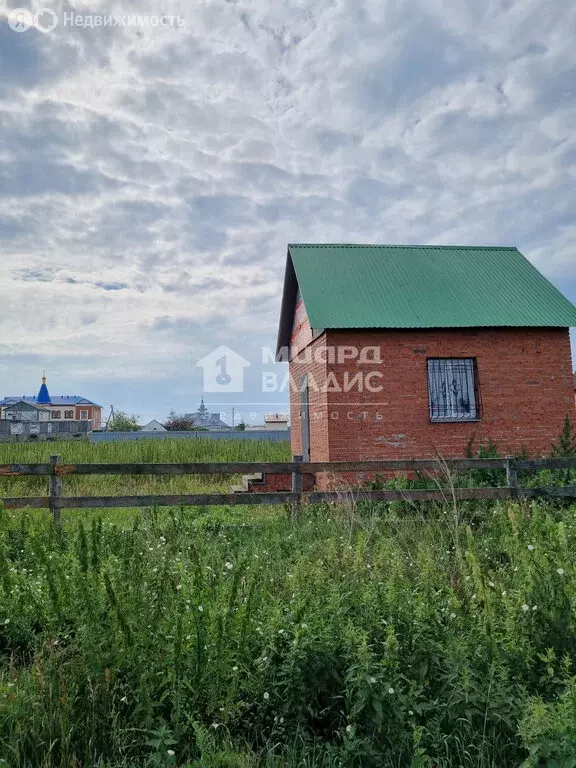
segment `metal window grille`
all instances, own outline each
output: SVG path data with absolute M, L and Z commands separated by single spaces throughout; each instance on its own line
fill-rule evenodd
M 476 360 L 471 358 L 468 359 L 428 359 L 428 384 L 430 417 L 432 421 L 464 421 L 475 420 L 480 417 L 480 406 L 478 394 Z

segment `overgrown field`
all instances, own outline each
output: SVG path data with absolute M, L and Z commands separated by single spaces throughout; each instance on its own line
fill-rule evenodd
M 66 441 L 16 444 L 0 443 L 0 464 L 48 462 L 51 455 L 61 455 L 63 463 L 116 463 L 266 461 L 291 461 L 290 443 L 248 440 L 213 440 L 209 438 L 177 439 L 152 439 L 92 444 L 87 441 Z M 179 494 L 201 492 L 228 492 L 234 481 L 229 476 L 191 475 L 166 476 L 150 475 L 93 475 L 75 476 L 65 477 L 63 491 L 65 496 Z M 47 477 L 0 478 L 0 497 L 47 495 Z M 105 517 L 121 519 L 117 512 L 109 512 Z M 75 518 L 77 513 L 64 511 L 62 515 Z
M 290 523 L 282 508 L 171 509 L 105 513 L 69 511 L 58 529 L 45 511 L 0 511 L 0 765 L 21 768 L 152 766 L 354 768 L 393 766 L 576 766 L 576 634 L 575 505 L 538 502 L 421 507 L 360 502 L 344 492 L 340 505 L 304 507 L 300 523 Z M 88 445 L 80 444 L 0 446 L 0 463 L 45 461 L 49 453 L 61 453 L 65 462 L 288 459 L 289 447 L 272 443 L 227 443 L 195 440 Z M 88 484 L 81 493 L 126 493 L 121 478 L 91 477 L 66 479 Z M 36 493 L 33 478 L 6 493 L 6 480 L 1 494 Z M 138 477 L 132 491 L 146 493 L 156 478 Z M 489 472 L 472 478 L 476 485 L 498 481 Z M 190 478 L 187 487 L 198 487 L 199 478 Z M 398 480 L 397 487 L 421 483 Z
M 538 504 L 497 505 L 468 522 L 453 517 L 453 510 L 434 509 L 427 520 L 414 512 L 351 504 L 310 509 L 298 525 L 291 525 L 280 512 L 261 525 L 201 525 L 191 511 L 145 512 L 128 528 L 92 516 L 70 520 L 58 531 L 44 512 L 2 513 L 0 528 L 0 755 L 8 766 L 257 766 L 517 766 L 535 749 L 536 758 L 558 758 L 552 765 L 572 765 L 576 747 L 575 625 L 574 508 L 557 511 Z

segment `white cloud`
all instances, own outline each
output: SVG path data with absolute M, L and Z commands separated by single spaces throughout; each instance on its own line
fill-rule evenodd
M 576 10 L 567 0 L 557 4 L 454 1 L 383 3 L 379 0 L 258 0 L 140 3 L 137 11 L 119 2 L 76 3 L 74 13 L 181 15 L 183 27 L 58 28 L 50 34 L 12 32 L 0 15 L 0 126 L 4 140 L 0 153 L 1 331 L 4 353 L 22 363 L 3 367 L 18 390 L 31 389 L 30 376 L 42 362 L 78 390 L 92 371 L 93 385 L 108 393 L 106 379 L 129 401 L 130 396 L 163 398 L 163 407 L 177 406 L 185 377 L 195 386 L 194 361 L 220 342 L 245 352 L 274 342 L 286 245 L 290 241 L 446 242 L 515 244 L 575 300 L 576 284 L 572 276 L 576 235 L 573 218 L 575 177 L 573 30 Z M 137 390 L 143 380 L 164 382 L 162 389 Z M 71 7 L 53 3 L 60 16 Z

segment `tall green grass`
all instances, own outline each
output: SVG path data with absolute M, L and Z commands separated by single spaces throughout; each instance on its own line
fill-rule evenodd
M 187 439 L 145 439 L 92 443 L 88 441 L 68 441 L 9 443 L 0 443 L 0 463 L 30 463 L 47 461 L 50 455 L 59 454 L 65 463 L 114 462 L 135 462 L 256 461 L 268 461 L 290 459 L 290 446 L 288 441 L 284 442 L 245 439 L 233 440 L 224 440 L 198 437 Z
M 239 526 L 198 520 L 187 510 L 171 510 L 162 517 L 152 509 L 135 518 L 130 528 L 77 515 L 57 530 L 45 512 L 2 513 L 0 517 L 0 757 L 8 766 L 203 766 L 445 766 L 569 765 L 576 748 L 573 723 L 576 589 L 574 508 L 557 509 L 539 504 L 497 504 L 471 526 L 450 508 L 438 507 L 425 519 L 415 512 L 398 519 L 386 505 L 357 505 L 351 500 L 340 505 L 308 508 L 297 526 L 278 513 L 265 524 Z
M 0 443 L 0 464 L 19 463 L 40 463 L 49 461 L 50 455 L 61 455 L 63 463 L 147 463 L 244 461 L 248 462 L 289 461 L 291 457 L 289 443 L 249 440 L 213 440 L 209 438 L 177 439 L 153 439 L 91 444 L 87 441 L 78 442 L 68 441 L 29 443 Z M 217 491 L 228 492 L 235 479 L 230 477 L 203 475 L 194 476 L 118 475 L 66 476 L 64 483 L 64 495 L 129 495 L 176 494 Z M 0 497 L 47 495 L 47 477 L 16 477 L 12 478 L 0 478 Z

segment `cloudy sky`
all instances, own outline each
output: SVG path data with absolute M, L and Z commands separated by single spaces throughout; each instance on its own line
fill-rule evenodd
M 574 302 L 576 298 L 576 225 L 574 215 L 576 172 L 576 65 L 574 54 L 576 5 L 568 0 L 545 3 L 540 0 L 405 0 L 202 0 L 139 2 L 137 14 L 173 17 L 160 25 L 127 25 L 135 4 L 110 2 L 46 3 L 59 21 L 53 32 L 12 30 L 10 13 L 16 6 L 38 11 L 41 5 L 0 2 L 0 395 L 36 392 L 43 367 L 52 393 L 78 393 L 149 418 L 195 408 L 203 385 L 197 359 L 225 343 L 251 360 L 246 393 L 229 396 L 226 402 L 262 412 L 287 396 L 259 394 L 260 347 L 274 347 L 287 242 L 312 241 L 515 245 Z M 117 26 L 89 27 L 88 14 L 116 15 Z M 48 28 L 56 18 L 44 11 L 37 24 Z

